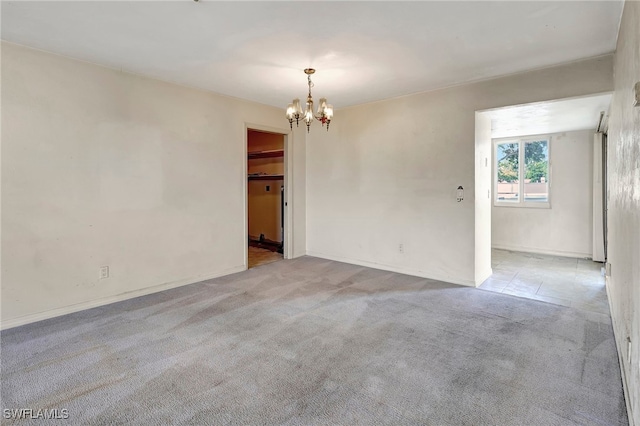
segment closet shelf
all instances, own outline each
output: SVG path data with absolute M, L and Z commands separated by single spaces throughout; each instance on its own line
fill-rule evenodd
M 281 174 L 277 174 L 279 175 L 248 175 L 248 180 L 283 180 L 284 178 L 285 177 Z
M 248 153 L 248 159 L 270 158 L 277 157 L 282 157 L 284 156 L 284 152 L 283 148 L 278 150 L 258 151 Z

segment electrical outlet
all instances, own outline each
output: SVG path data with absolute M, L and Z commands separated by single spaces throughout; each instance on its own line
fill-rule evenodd
M 99 272 L 99 278 L 101 279 L 105 279 L 109 277 L 109 266 L 101 266 Z
M 605 276 L 610 277 L 611 277 L 611 265 L 608 261 L 605 265 Z
M 400 253 L 404 253 L 404 246 L 401 242 L 401 244 L 399 244 L 399 251 Z
M 630 337 L 627 337 L 627 358 L 629 363 L 631 363 L 631 350 L 632 346 L 631 345 L 631 341 Z

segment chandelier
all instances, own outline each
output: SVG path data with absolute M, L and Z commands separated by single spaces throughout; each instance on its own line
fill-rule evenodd
M 320 98 L 316 115 L 313 112 L 314 103 L 311 93 L 311 89 L 314 85 L 311 79 L 311 75 L 315 73 L 315 69 L 308 68 L 304 70 L 308 77 L 308 93 L 305 110 L 302 111 L 300 100 L 297 98 L 292 101 L 292 103 L 287 106 L 286 116 L 289 121 L 291 129 L 294 121 L 295 121 L 297 126 L 301 118 L 305 123 L 309 132 L 311 123 L 315 119 L 321 122 L 324 127 L 325 123 L 328 131 L 330 122 L 333 116 L 333 106 L 328 104 L 326 98 Z

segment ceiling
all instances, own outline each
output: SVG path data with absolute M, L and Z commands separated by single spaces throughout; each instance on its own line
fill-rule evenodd
M 608 94 L 600 95 L 560 100 L 556 101 L 534 103 L 497 109 L 484 112 L 491 118 L 492 138 L 499 138 L 531 135 L 550 134 L 577 130 L 596 129 L 602 111 L 607 116 L 612 95 Z
M 623 1 L 494 1 L 459 1 L 363 2 L 359 1 L 231 2 L 181 0 L 172 2 L 138 1 L 95 2 L 91 1 L 2 1 L 1 36 L 5 40 L 108 66 L 222 94 L 282 107 L 294 97 L 304 98 L 307 88 L 303 68 L 316 67 L 314 97 L 326 96 L 337 109 L 344 107 L 567 62 L 614 52 Z

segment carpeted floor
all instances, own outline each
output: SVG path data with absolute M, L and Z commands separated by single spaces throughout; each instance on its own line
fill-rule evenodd
M 2 408 L 67 409 L 69 424 L 310 424 L 555 425 L 625 425 L 627 420 L 610 318 L 603 314 L 315 258 L 305 257 L 261 266 L 245 272 L 9 330 L 2 332 Z

